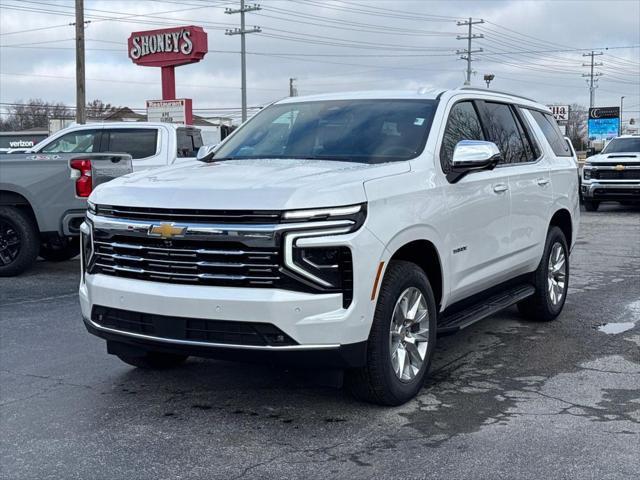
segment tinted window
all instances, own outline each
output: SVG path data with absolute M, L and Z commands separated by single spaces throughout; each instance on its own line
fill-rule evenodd
M 614 139 L 605 147 L 601 153 L 605 154 L 614 153 L 636 153 L 640 152 L 640 137 L 635 138 L 620 138 Z
M 308 159 L 320 159 L 372 163 L 406 160 L 417 156 L 423 149 L 431 124 L 437 102 L 432 100 L 340 100 L 277 104 L 263 110 L 247 123 L 218 150 L 214 159 L 275 158 Z
M 531 161 L 530 153 L 525 146 L 526 138 L 524 140 L 521 133 L 522 130 L 515 117 L 510 106 L 505 104 L 485 102 L 484 124 L 490 141 L 494 142 L 498 147 L 502 155 L 501 164 L 510 164 Z
M 96 143 L 99 131 L 95 130 L 81 130 L 66 134 L 47 145 L 41 150 L 44 153 L 90 153 L 94 151 L 94 145 L 97 152 L 98 150 Z
M 541 129 L 546 139 L 550 145 L 553 151 L 556 156 L 571 157 L 572 153 L 557 125 L 556 121 L 551 114 L 542 113 L 542 112 L 534 110 L 529 110 L 529 111 Z
M 130 154 L 133 159 L 138 159 L 150 157 L 156 154 L 157 146 L 157 139 L 158 131 L 155 129 L 121 129 L 117 130 L 105 130 L 104 134 L 108 135 L 109 141 L 108 140 L 106 151 L 113 152 L 122 152 Z
M 200 130 L 196 129 L 179 128 L 177 131 L 177 157 L 179 158 L 196 157 L 199 149 L 203 144 L 202 135 Z
M 451 160 L 457 143 L 463 140 L 483 140 L 485 139 L 478 115 L 472 102 L 467 101 L 458 103 L 451 108 L 445 129 L 440 154 L 441 162 L 444 172 L 448 173 Z

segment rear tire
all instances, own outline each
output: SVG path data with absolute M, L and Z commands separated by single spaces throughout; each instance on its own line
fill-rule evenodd
M 586 211 L 590 212 L 594 212 L 598 210 L 600 202 L 591 200 L 584 200 L 584 204 Z
M 424 385 L 436 342 L 436 325 L 437 311 L 433 293 L 427 277 L 423 270 L 415 264 L 407 261 L 391 261 L 384 276 L 367 345 L 367 358 L 365 367 L 346 371 L 346 386 L 356 398 L 368 402 L 383 405 L 400 405 L 412 399 Z
M 24 211 L 18 208 L 12 207 L 0 207 L 0 277 L 6 277 L 18 275 L 31 267 L 35 261 L 37 257 L 40 242 L 39 233 L 31 217 Z
M 59 262 L 68 260 L 78 255 L 80 250 L 79 237 L 74 237 L 70 239 L 66 237 L 56 237 L 42 244 L 39 252 L 39 256 L 48 261 Z
M 554 226 L 549 229 L 541 262 L 533 275 L 533 283 L 536 290 L 532 296 L 518 303 L 518 310 L 528 319 L 541 322 L 554 320 L 561 312 L 565 303 L 569 284 L 569 253 L 565 236 L 560 228 Z
M 144 354 L 135 356 L 123 354 L 117 354 L 118 358 L 125 363 L 139 368 L 151 370 L 158 370 L 169 369 L 180 365 L 184 363 L 188 357 L 187 355 L 182 355 L 154 352 L 148 352 Z

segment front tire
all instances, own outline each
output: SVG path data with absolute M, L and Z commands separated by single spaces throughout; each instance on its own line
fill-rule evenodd
M 591 200 L 584 200 L 584 204 L 586 211 L 590 212 L 594 212 L 598 210 L 600 202 Z
M 560 228 L 554 226 L 549 229 L 541 262 L 533 275 L 533 280 L 535 292 L 532 296 L 518 303 L 518 309 L 526 318 L 536 321 L 550 321 L 555 319 L 561 312 L 565 303 L 569 284 L 569 253 L 565 236 Z
M 31 267 L 36 259 L 40 242 L 38 231 L 33 221 L 27 213 L 19 208 L 9 207 L 0 207 L 0 277 L 6 277 L 18 275 Z
M 135 355 L 117 354 L 118 358 L 125 363 L 138 368 L 150 370 L 162 370 L 176 367 L 184 363 L 188 357 L 187 355 L 182 355 L 154 352 L 148 352 L 142 355 Z
M 412 399 L 423 387 L 435 346 L 437 310 L 432 289 L 424 271 L 415 264 L 407 261 L 391 261 L 381 286 L 367 347 L 367 361 L 363 368 L 348 371 L 346 377 L 346 385 L 356 398 L 372 403 L 391 406 L 400 405 Z

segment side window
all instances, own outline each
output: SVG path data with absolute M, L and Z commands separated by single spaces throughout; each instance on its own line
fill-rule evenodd
M 199 129 L 189 128 L 179 128 L 176 130 L 177 140 L 177 158 L 185 158 L 196 157 L 199 149 L 203 145 L 202 134 Z
M 103 145 L 107 145 L 105 151 L 117 153 L 122 152 L 130 154 L 133 159 L 138 159 L 150 157 L 156 154 L 158 131 L 157 129 L 132 129 L 104 129 L 104 135 L 108 137 L 108 142 L 103 141 Z
M 51 143 L 42 148 L 41 152 L 46 153 L 90 153 L 98 150 L 97 143 L 99 140 L 99 130 L 78 130 L 80 131 L 70 132 L 55 140 Z
M 484 102 L 484 121 L 486 130 L 490 141 L 494 142 L 498 147 L 502 155 L 502 159 L 501 164 L 511 164 L 530 161 L 531 157 L 525 145 L 529 141 L 522 136 L 522 128 L 517 121 L 509 105 L 500 103 Z
M 444 173 L 448 173 L 450 168 L 450 164 L 455 147 L 460 140 L 483 140 L 485 139 L 479 117 L 473 104 L 470 100 L 457 103 L 453 106 L 450 112 L 445 129 L 440 154 L 441 163 Z
M 571 157 L 572 153 L 557 125 L 555 120 L 552 115 L 535 110 L 529 110 L 534 119 L 541 129 L 546 139 L 549 143 L 555 155 L 565 157 Z

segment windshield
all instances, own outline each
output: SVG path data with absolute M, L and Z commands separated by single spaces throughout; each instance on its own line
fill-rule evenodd
M 436 100 L 342 100 L 338 101 L 317 101 L 272 105 L 259 113 L 223 144 L 215 154 L 214 161 L 229 159 L 262 159 L 271 158 L 320 159 L 370 163 L 376 163 L 406 160 L 416 157 L 424 148 L 437 104 Z
M 640 153 L 640 137 L 635 138 L 620 138 L 614 139 L 604 148 L 602 152 L 603 154 L 618 153 Z

